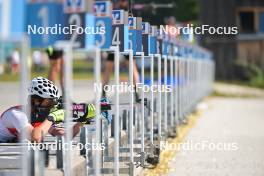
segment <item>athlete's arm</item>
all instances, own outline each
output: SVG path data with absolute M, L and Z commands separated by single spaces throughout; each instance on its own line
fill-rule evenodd
M 53 127 L 53 126 L 49 129 L 48 133 L 52 135 L 53 136 L 62 136 L 66 133 L 65 132 L 64 128 L 60 127 Z
M 47 134 L 52 124 L 52 122 L 46 119 L 40 126 L 33 128 L 32 126 L 32 130 L 30 134 L 31 134 L 30 136 L 32 141 L 41 142 L 41 141 L 44 135 L 45 136 Z
M 34 128 L 29 122 L 26 114 L 23 112 L 16 110 L 14 110 L 10 112 L 10 116 L 8 118 L 17 131 L 21 138 L 21 135 L 23 131 L 27 133 L 27 138 L 30 140 L 38 142 L 41 142 L 42 136 L 42 132 L 44 136 L 48 131 L 52 124 L 53 123 L 47 120 L 46 120 L 39 126 Z
M 73 127 L 73 138 L 80 132 L 80 128 L 83 127 L 83 123 L 79 122 L 75 123 L 75 125 Z
M 49 133 L 54 136 L 61 136 L 65 135 L 65 128 L 57 127 L 51 127 L 48 132 Z M 79 122 L 75 123 L 72 129 L 72 134 L 73 138 L 80 132 L 80 128 L 83 127 L 83 123 Z

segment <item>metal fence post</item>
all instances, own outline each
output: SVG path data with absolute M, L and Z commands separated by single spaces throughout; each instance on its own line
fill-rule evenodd
M 72 117 L 71 108 L 72 88 L 72 47 L 70 43 L 64 42 L 66 43 L 61 43 L 61 47 L 64 48 L 65 54 L 64 59 L 64 71 L 65 75 L 64 84 L 64 88 L 63 92 L 66 94 L 64 94 L 65 102 L 65 124 L 66 130 L 65 143 L 69 146 L 71 145 L 72 133 L 71 125 L 70 125 Z M 64 162 L 63 166 L 65 167 L 63 169 L 65 176 L 70 176 L 71 174 L 71 156 L 69 151 L 64 151 L 64 157 L 63 155 Z
M 129 168 L 130 168 L 129 172 L 130 175 L 134 175 L 134 153 L 133 149 L 134 141 L 134 127 L 133 129 L 134 123 L 134 95 L 132 90 L 131 89 L 130 95 L 129 114 L 129 131 L 128 129 L 129 137 L 129 143 L 130 155 L 130 159 Z M 133 58 L 133 51 L 131 50 L 129 50 L 129 84 L 132 88 L 132 86 L 137 86 L 138 85 L 134 85 L 133 74 L 134 65 Z M 134 91 L 134 87 L 133 88 Z
M 164 108 L 163 106 L 164 110 L 164 136 L 167 137 L 168 127 L 168 108 L 167 97 L 167 93 L 165 90 L 164 95 Z M 167 64 L 168 56 L 163 56 L 164 60 L 164 87 L 168 86 L 167 85 L 167 81 L 168 83 L 167 78 Z
M 114 175 L 118 176 L 119 174 L 119 137 L 120 139 L 119 132 L 119 90 L 120 89 L 116 88 L 114 98 L 115 96 L 115 122 L 114 137 L 115 141 L 114 146 Z M 116 47 L 114 49 L 114 58 L 115 72 L 114 70 L 115 85 L 119 85 L 119 59 L 120 61 L 119 56 L 120 56 L 119 49 L 120 48 Z

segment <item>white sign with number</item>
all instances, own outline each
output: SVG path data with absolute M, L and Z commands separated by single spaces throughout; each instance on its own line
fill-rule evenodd
M 88 12 L 92 12 L 93 8 L 93 0 L 64 0 L 64 12 L 67 13 L 75 13 Z

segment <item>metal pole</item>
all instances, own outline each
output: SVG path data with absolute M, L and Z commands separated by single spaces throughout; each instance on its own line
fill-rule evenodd
M 96 112 L 96 122 L 95 127 L 96 125 L 95 137 L 95 141 L 96 145 L 100 145 L 101 141 L 101 114 L 100 105 L 101 89 L 97 91 L 96 92 L 95 102 Z M 95 84 L 100 85 L 101 81 L 101 60 L 100 49 L 96 47 L 95 50 L 95 66 L 94 70 L 95 74 L 94 76 Z M 94 164 L 95 170 L 95 175 L 97 176 L 101 174 L 100 170 L 101 168 L 101 151 L 97 149 L 96 151 L 95 149 L 95 166 Z
M 187 81 L 186 87 L 187 85 L 186 90 L 186 95 L 185 93 L 186 99 L 186 115 L 189 111 L 190 102 L 189 104 L 189 102 L 190 92 L 191 94 L 190 89 L 190 63 L 189 54 L 187 55 L 186 64 L 186 68 L 187 66 L 186 71 L 186 75 L 187 73 L 186 77 Z
M 133 122 L 134 114 L 134 95 L 132 90 L 131 89 L 130 95 L 130 99 L 129 112 L 130 110 L 129 117 L 129 139 L 130 157 L 130 168 L 132 169 L 134 162 L 134 154 L 133 149 L 134 139 L 134 135 L 133 131 L 134 131 L 133 127 L 134 121 Z M 129 50 L 129 84 L 133 89 L 134 90 L 134 87 L 132 86 L 136 86 L 133 82 L 133 68 L 134 64 L 133 59 L 133 51 L 131 50 Z
M 172 128 L 173 128 L 172 132 L 176 131 L 175 130 L 174 127 L 175 129 L 174 114 L 174 103 L 173 105 L 174 99 L 174 95 L 173 88 L 174 90 L 173 75 L 174 77 L 173 72 L 173 62 L 174 62 L 173 58 L 174 60 L 173 56 L 171 56 L 169 57 L 170 63 L 170 82 L 172 90 L 171 89 L 170 95 L 171 93 L 170 100 L 170 123 Z
M 187 98 L 188 102 L 188 112 L 186 113 L 190 113 L 191 109 L 191 102 L 192 94 L 191 90 L 192 86 L 191 73 L 191 67 L 192 67 L 191 63 L 191 59 L 189 55 L 188 54 L 188 59 L 187 64 L 188 62 L 187 66 L 188 64 L 188 89 L 187 93 L 188 99 Z
M 114 155 L 115 153 L 114 160 L 114 175 L 118 176 L 119 174 L 119 91 L 118 86 L 116 86 L 115 95 L 115 115 L 115 126 L 114 137 L 115 141 L 114 148 Z M 115 73 L 114 77 L 115 81 L 115 85 L 119 85 L 119 55 L 120 57 L 119 49 L 118 47 L 114 47 L 114 57 Z
M 178 98 L 179 100 L 178 90 L 179 86 L 178 73 L 178 56 L 174 56 L 174 61 L 175 63 L 174 68 L 175 66 L 174 70 L 175 84 L 174 93 L 175 113 L 175 119 L 176 129 L 179 123 L 179 105 Z M 177 133 L 177 128 L 176 131 Z
M 68 145 L 66 146 L 71 146 L 72 132 L 71 124 L 72 115 L 71 111 L 72 87 L 72 47 L 70 43 L 63 43 L 64 46 L 63 47 L 65 52 L 64 61 L 64 71 L 65 75 L 64 84 L 64 88 L 65 106 L 65 116 L 66 136 L 65 143 Z M 71 174 L 71 155 L 70 151 L 64 151 L 64 157 L 65 161 L 63 165 L 64 169 L 64 175 L 66 176 L 70 176 Z
M 191 86 L 191 82 L 190 77 L 191 79 L 190 71 L 191 65 L 190 61 L 190 57 L 188 53 L 187 58 L 187 62 L 186 60 L 187 64 L 187 90 L 186 94 L 187 102 L 187 109 L 186 113 L 187 115 L 190 111 L 190 102 L 191 92 L 190 90 Z
M 182 74 L 182 78 L 183 82 L 182 80 L 181 91 L 181 114 L 182 120 L 184 120 L 185 106 L 185 93 L 186 87 L 185 89 L 186 85 L 186 72 L 185 74 L 186 70 L 185 68 L 186 66 L 185 60 L 183 57 L 181 60 L 182 72 L 181 70 Z
M 162 98 L 161 91 L 161 83 L 162 85 L 161 80 L 161 55 L 159 54 L 157 54 L 158 60 L 158 87 L 159 87 L 158 91 L 159 89 L 158 94 L 158 109 L 157 107 L 158 113 L 158 139 L 161 140 L 161 118 L 162 114 L 161 109 L 162 111 L 161 106 L 161 96 Z
M 150 119 L 150 141 L 152 145 L 154 144 L 153 137 L 154 139 L 153 134 L 153 115 L 154 111 L 153 113 L 154 107 L 153 109 L 154 105 L 154 93 L 152 89 L 151 92 L 151 101 L 150 108 L 151 106 Z M 154 82 L 154 55 L 151 55 L 150 61 L 151 63 L 151 68 L 150 72 L 152 73 L 150 73 L 151 79 L 151 88 L 153 88 Z
M 179 117 L 178 117 L 181 123 L 182 119 L 182 88 L 183 80 L 182 82 L 183 78 L 183 73 L 182 69 L 183 71 L 182 59 L 183 58 L 179 57 L 178 62 L 178 85 L 179 83 L 178 88 L 178 95 L 179 95 L 178 99 L 179 105 L 178 104 L 179 110 L 178 108 L 179 112 Z
M 4 37 L 0 36 L 0 76 L 2 73 L 1 74 L 2 70 L 4 74 L 4 65 L 6 61 L 5 60 L 5 51 L 4 46 L 3 42 L 4 44 L 3 38 Z
M 28 63 L 29 49 L 30 43 L 29 39 L 25 36 L 23 36 L 23 38 L 20 44 L 21 44 L 22 49 L 21 64 L 21 68 L 20 81 L 21 79 L 20 86 L 20 97 L 23 113 L 24 111 L 27 115 L 27 117 L 30 117 L 30 105 L 27 101 L 27 90 L 29 79 L 30 71 L 28 67 Z M 28 175 L 30 170 L 29 161 L 29 151 L 25 148 L 23 146 L 22 162 L 21 167 L 22 165 L 22 174 L 23 176 L 27 176 Z M 21 141 L 23 144 L 24 140 L 29 138 L 29 135 L 27 131 L 23 130 L 22 131 Z
M 141 94 L 141 154 L 144 154 L 145 149 L 144 148 L 145 146 L 144 141 L 145 143 L 144 139 L 145 135 L 144 131 L 145 127 L 144 122 L 145 115 L 144 106 L 145 108 L 144 101 L 144 87 Z M 144 86 L 144 78 L 145 80 L 144 75 L 144 52 L 140 52 L 141 56 L 141 78 L 142 86 Z M 143 162 L 144 157 L 140 157 L 142 158 L 141 163 L 142 167 L 144 164 L 144 160 Z
M 165 136 L 167 136 L 168 128 L 168 123 L 167 119 L 168 121 L 167 110 L 168 106 L 167 99 L 167 94 L 165 90 L 164 95 L 164 128 Z M 164 84 L 165 88 L 167 84 L 167 61 L 168 57 L 166 56 L 164 56 Z
M 187 67 L 186 61 L 186 57 L 184 57 L 182 61 L 183 69 L 183 79 L 184 79 L 182 87 L 182 114 L 185 121 L 186 106 L 186 94 L 187 82 L 187 78 L 186 69 L 187 71 L 186 67 Z
M 8 38 L 10 33 L 10 20 L 11 22 L 10 13 L 10 2 L 12 1 L 8 0 L 2 0 L 2 25 L 1 23 L 2 27 L 2 35 L 4 38 Z
M 189 100 L 189 108 L 192 108 L 193 94 L 192 88 L 193 88 L 192 72 L 192 58 L 190 53 L 189 55 L 189 84 L 190 82 L 189 87 L 189 93 L 190 91 L 188 102 Z M 193 109 L 188 110 L 190 111 Z

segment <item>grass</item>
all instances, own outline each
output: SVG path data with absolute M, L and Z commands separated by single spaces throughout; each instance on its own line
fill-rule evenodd
M 73 78 L 76 79 L 92 79 L 93 77 L 93 63 L 86 60 L 74 60 L 73 63 Z M 20 75 L 18 74 L 12 74 L 10 70 L 10 69 L 7 68 L 7 70 L 4 74 L 0 75 L 0 82 L 10 82 L 19 81 L 20 77 Z M 48 75 L 48 67 L 41 70 L 42 71 L 37 71 L 32 68 L 31 71 L 31 78 L 39 76 L 47 77 Z
M 88 79 L 92 80 L 94 76 L 93 71 L 93 64 L 91 61 L 83 60 L 74 60 L 73 63 L 73 79 L 77 80 Z M 10 69 L 7 68 L 7 70 L 4 74 L 0 75 L 0 82 L 15 82 L 20 80 L 20 75 L 18 74 L 12 74 L 10 70 Z M 33 78 L 39 76 L 48 77 L 48 67 L 36 72 L 32 67 L 31 74 L 31 78 Z M 126 80 L 127 78 L 127 74 L 129 73 L 124 72 L 120 72 L 120 78 L 122 80 Z
M 249 85 L 250 86 L 264 89 L 264 74 L 259 76 L 258 76 L 250 80 Z
M 254 64 L 250 64 L 246 62 L 243 62 L 239 60 L 236 60 L 233 64 L 233 68 L 231 76 L 234 79 L 230 81 L 226 81 L 224 82 L 231 83 L 246 86 L 254 87 L 259 88 L 264 88 L 264 73 L 263 69 L 260 68 L 259 65 Z
M 247 87 L 257 88 L 264 89 L 264 79 L 260 78 L 253 78 L 255 79 L 251 79 L 250 81 L 232 80 L 219 80 L 216 82 L 233 84 L 243 86 L 249 86 Z

